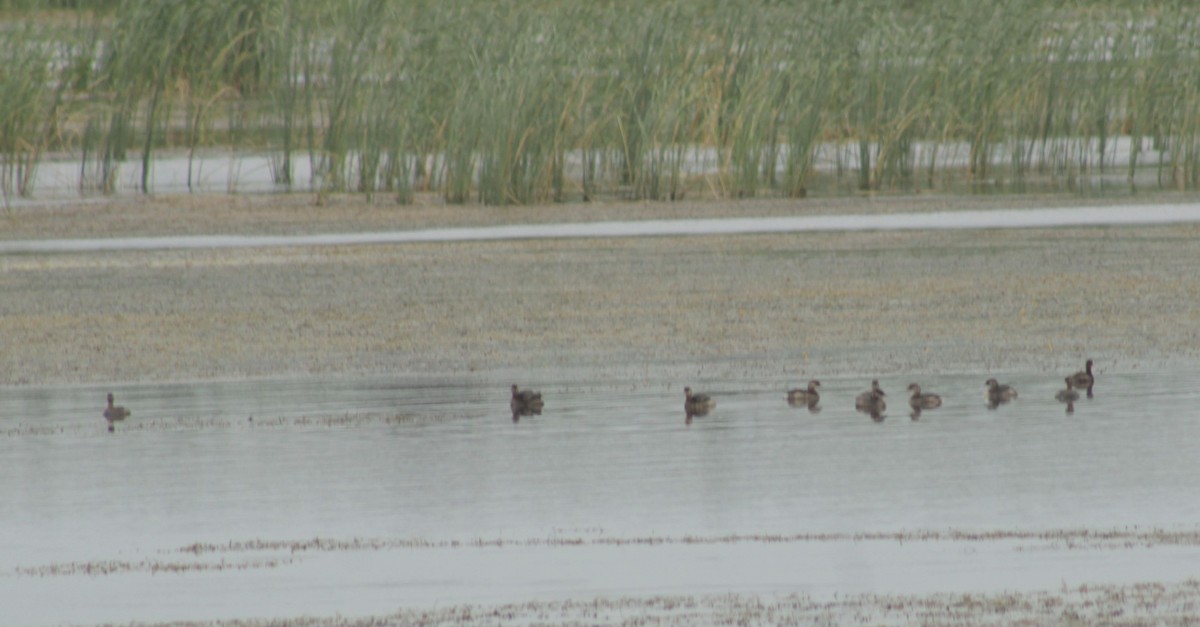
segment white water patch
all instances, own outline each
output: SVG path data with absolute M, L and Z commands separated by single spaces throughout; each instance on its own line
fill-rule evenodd
M 848 215 L 629 221 L 513 225 L 354 233 L 249 236 L 221 235 L 79 239 L 60 239 L 0 242 L 0 254 L 179 249 L 199 249 L 482 241 L 530 239 L 596 238 L 751 234 L 799 232 L 993 229 L 1146 225 L 1200 222 L 1200 204 L 1177 204 L 1173 205 L 1127 205 L 1112 207 L 1047 208 L 1014 210 L 947 211 L 877 215 Z

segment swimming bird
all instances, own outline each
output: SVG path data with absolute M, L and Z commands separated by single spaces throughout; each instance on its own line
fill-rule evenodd
M 870 389 L 857 396 L 855 406 L 859 411 L 863 411 L 871 413 L 880 413 L 886 409 L 886 403 L 884 399 L 886 395 L 880 386 L 878 380 L 873 380 Z
M 1093 398 L 1093 388 L 1095 380 L 1092 370 L 1093 360 L 1087 359 L 1085 366 L 1085 370 L 1074 373 L 1070 378 L 1072 384 L 1074 388 L 1086 389 L 1088 398 Z
M 114 422 L 122 421 L 127 417 L 131 415 L 131 411 L 122 406 L 114 406 L 114 395 L 110 392 L 107 396 L 107 406 L 103 413 L 103 417 L 108 421 L 108 432 L 114 432 Z
M 685 404 L 684 402 L 685 411 L 690 415 L 695 415 L 702 416 L 716 407 L 716 403 L 708 394 L 698 393 L 693 393 L 690 387 L 685 387 Z
M 821 399 L 817 389 L 822 384 L 817 380 L 812 380 L 808 382 L 807 389 L 800 388 L 789 390 L 787 394 L 787 399 L 790 405 L 814 405 Z
M 995 378 L 986 380 L 985 384 L 987 388 L 985 395 L 989 408 L 994 409 L 1001 404 L 1007 403 L 1018 397 L 1018 393 L 1016 389 L 1006 384 L 999 384 Z
M 911 383 L 907 389 L 913 391 L 909 401 L 910 406 L 915 409 L 930 409 L 940 407 L 943 401 L 939 395 L 931 393 L 922 393 L 920 386 L 916 383 Z
M 520 390 L 517 384 L 511 385 L 512 395 L 512 404 L 529 405 L 543 402 L 542 393 L 531 390 Z
M 539 415 L 544 407 L 544 401 L 540 392 L 529 390 L 519 390 L 518 385 L 512 384 L 512 394 L 510 405 L 513 415 L 513 422 L 518 421 L 520 416 Z

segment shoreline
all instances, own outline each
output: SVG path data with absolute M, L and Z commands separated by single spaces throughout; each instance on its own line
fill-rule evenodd
M 1138 227 L 1200 224 L 1200 205 L 1193 203 L 1174 205 L 1132 205 L 1125 207 L 1101 207 L 1006 210 L 1002 209 L 943 211 L 911 213 L 794 216 L 763 218 L 748 217 L 553 223 L 319 234 L 305 235 L 201 235 L 153 237 L 115 237 L 80 239 L 0 240 L 0 254 L 38 254 L 166 250 L 383 245 L 527 240 L 600 239 L 718 235 L 770 235 L 788 233 L 822 233 L 1027 229 Z
M 56 385 L 378 374 L 458 376 L 507 372 L 574 373 L 593 379 L 632 377 L 650 369 L 665 376 L 771 378 L 868 373 L 1076 369 L 1088 357 L 1111 369 L 1200 362 L 1199 224 L 943 231 L 848 231 L 307 246 L 0 254 L 0 289 L 11 296 L 0 308 L 0 333 L 9 346 L 0 358 L 0 385 Z M 417 206 L 403 208 L 355 203 L 316 208 L 297 198 L 154 198 L 131 203 L 8 214 L 1 237 L 109 237 L 156 233 L 184 234 L 219 224 L 229 233 L 303 233 L 339 231 L 657 218 L 810 215 L 837 210 L 879 213 L 1053 205 L 1096 206 L 1095 199 L 1031 197 L 925 197 L 611 205 L 563 206 L 504 208 Z
M 413 203 L 401 205 L 384 200 L 369 201 L 355 195 L 334 195 L 318 206 L 314 194 L 208 194 L 127 196 L 41 203 L 31 201 L 0 208 L 0 241 L 80 238 L 209 235 L 302 235 L 330 233 L 477 227 L 524 224 L 581 223 L 613 221 L 812 216 L 850 214 L 875 215 L 968 210 L 1096 207 L 1196 203 L 1194 193 L 1157 192 L 1138 196 L 1085 196 L 1058 194 L 1025 194 L 968 196 L 936 193 L 900 195 L 872 194 L 791 199 L 770 198 L 729 200 L 617 201 L 508 206 L 504 207 L 469 204 L 448 204 L 434 194 L 421 194 Z
M 905 373 L 941 374 L 1073 372 L 1092 357 L 1101 376 L 1185 366 L 1200 372 L 1200 224 L 1002 229 L 813 232 L 200 249 L 0 254 L 0 387 L 189 383 L 312 378 L 316 383 L 370 376 L 405 380 L 477 378 L 497 387 L 511 379 L 590 390 L 662 384 L 677 399 L 676 381 L 713 381 L 782 398 L 779 382 L 823 378 L 832 396 L 850 387 L 838 378 L 894 379 Z M 644 596 L 612 587 L 597 594 L 510 594 L 508 599 L 380 606 L 367 594 L 350 604 L 363 615 L 315 611 L 264 619 L 196 613 L 197 622 L 333 624 L 432 621 L 473 623 L 770 622 L 1007 623 L 1051 624 L 1125 619 L 1184 624 L 1195 612 L 1199 582 L 1156 567 L 1151 549 L 1186 560 L 1200 535 L 1195 527 L 1138 528 L 1096 516 L 1094 526 L 998 529 L 998 541 L 979 540 L 980 528 L 898 529 L 811 535 L 795 530 L 791 549 L 833 541 L 851 546 L 855 559 L 882 546 L 879 563 L 892 563 L 886 551 L 936 539 L 964 564 L 989 564 L 974 549 L 1015 547 L 1005 559 L 1024 564 L 1074 551 L 1068 559 L 1134 555 L 1142 568 L 1049 586 L 954 588 L 904 592 L 882 578 L 859 591 L 824 588 L 649 589 Z M 296 198 L 226 207 L 226 199 L 159 199 L 124 210 L 121 202 L 97 212 L 51 211 L 22 227 L 26 233 L 89 232 L 95 237 L 220 227 L 234 232 L 301 233 L 342 226 L 368 230 L 420 224 L 538 223 L 570 216 L 569 208 L 502 209 L 422 207 L 400 216 L 378 206 L 307 209 Z M 160 577 L 176 569 L 223 583 L 235 578 L 311 577 L 309 587 L 326 583 L 304 568 L 355 567 L 385 551 L 408 550 L 407 535 L 360 546 L 354 534 L 318 526 L 316 534 L 282 532 L 280 546 L 252 546 L 250 551 L 216 550 L 202 560 L 199 545 L 255 537 L 235 526 L 195 539 L 197 553 L 165 558 L 162 545 L 118 552 L 119 560 L 54 561 L 40 554 L 17 565 L 13 581 L 32 590 L 78 590 L 74 577 Z M 256 413 L 254 427 L 239 414 L 226 424 L 197 419 L 143 421 L 119 447 L 52 423 L 12 432 L 17 437 L 67 433 L 52 444 L 97 444 L 94 464 L 134 451 L 139 470 L 157 460 L 135 454 L 162 448 L 153 431 L 199 428 L 220 432 L 191 442 L 221 447 L 258 428 L 274 446 L 291 433 L 306 441 L 321 415 L 274 419 Z M 779 552 L 780 531 L 667 535 L 653 527 L 611 540 L 554 528 L 545 546 L 541 534 L 495 536 L 512 553 L 655 546 L 712 557 L 712 545 Z M 702 219 L 790 212 L 786 204 L 751 202 L 674 207 Z M 879 215 L 956 206 L 951 199 L 923 208 L 906 198 L 834 203 Z M 366 412 L 328 418 L 336 426 L 390 424 L 407 416 Z M 655 205 L 611 207 L 592 218 L 659 216 Z M 289 448 L 261 465 L 228 475 L 235 484 L 279 464 Z M 479 538 L 480 554 L 494 550 L 490 532 L 449 537 L 444 552 L 464 538 Z M 795 215 L 816 215 L 831 205 L 798 203 Z M 300 565 L 294 555 L 314 555 L 311 537 L 329 554 Z M 179 613 L 149 604 L 151 622 Z M 247 573 L 217 575 L 229 564 L 245 566 Z M 73 458 L 64 460 L 64 477 L 79 472 Z M 78 429 L 102 433 L 94 414 L 87 424 Z M 198 598 L 180 579 L 179 598 Z M 1079 423 L 1060 423 L 1070 438 Z
M 532 600 L 527 602 L 442 604 L 419 608 L 403 608 L 387 615 L 286 618 L 287 623 L 307 625 L 374 625 L 382 622 L 488 624 L 635 624 L 644 625 L 713 624 L 836 624 L 857 623 L 911 625 L 1016 624 L 1024 625 L 1105 624 L 1118 617 L 1121 624 L 1148 623 L 1184 626 L 1193 623 L 1200 581 L 1191 578 L 1180 581 L 1139 581 L 1120 584 L 1100 583 L 1066 584 L 1056 589 L 967 592 L 942 592 L 926 594 L 886 593 L 838 593 L 782 592 L 758 594 L 739 591 L 718 594 L 600 595 L 583 599 Z M 274 624 L 279 618 L 263 620 L 263 624 Z

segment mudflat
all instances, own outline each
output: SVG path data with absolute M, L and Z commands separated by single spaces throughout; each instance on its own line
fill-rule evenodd
M 1089 357 L 1111 370 L 1196 361 L 1200 348 L 1200 224 L 1166 226 L 942 231 L 878 231 L 176 250 L 0 255 L 0 385 L 288 376 L 313 374 L 498 372 L 573 373 L 600 380 L 645 371 L 738 378 L 822 374 L 1031 370 L 1074 371 Z M 298 196 L 128 198 L 64 205 L 17 205 L 0 212 L 0 240 L 219 234 L 312 234 L 550 222 L 912 212 L 935 210 L 1088 206 L 1185 201 L 1174 195 L 1102 200 L 1055 196 L 973 197 L 926 196 L 684 203 L 615 203 L 507 208 L 443 205 L 429 200 L 409 206 L 337 198 L 322 207 Z

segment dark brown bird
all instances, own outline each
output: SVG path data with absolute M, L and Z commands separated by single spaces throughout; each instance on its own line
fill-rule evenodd
M 685 409 L 689 414 L 702 415 L 715 408 L 717 403 L 707 394 L 701 393 L 693 393 L 690 387 L 685 387 Z
M 912 383 L 908 387 L 912 392 L 909 402 L 910 406 L 915 409 L 930 409 L 940 407 L 943 401 L 939 395 L 931 393 L 922 393 L 920 386 L 916 383 Z
M 822 384 L 817 380 L 812 380 L 808 382 L 807 389 L 800 388 L 789 390 L 787 394 L 787 399 L 790 404 L 797 405 L 810 405 L 815 404 L 821 399 L 817 389 Z
M 1085 389 L 1089 398 L 1093 398 L 1093 389 L 1095 378 L 1092 369 L 1094 360 L 1088 359 L 1085 365 L 1085 370 L 1074 373 L 1070 378 L 1073 387 L 1079 389 Z
M 521 416 L 526 416 L 541 415 L 544 404 L 542 393 L 530 390 L 519 390 L 518 385 L 512 384 L 512 396 L 510 402 L 510 406 L 513 422 L 518 422 Z
M 122 406 L 114 406 L 114 395 L 110 392 L 107 396 L 107 406 L 103 413 L 103 417 L 108 421 L 108 432 L 115 432 L 114 423 L 118 421 L 122 421 L 127 417 L 131 415 L 131 411 Z
M 857 397 L 855 406 L 857 410 L 873 413 L 880 413 L 886 410 L 886 403 L 884 399 L 886 395 L 880 386 L 878 380 L 873 380 L 871 384 L 871 389 L 862 393 Z
M 1006 384 L 999 384 L 995 378 L 989 379 L 984 383 L 987 387 L 985 394 L 989 403 L 996 404 L 1004 403 L 1012 400 L 1018 398 L 1018 393 L 1016 389 Z

